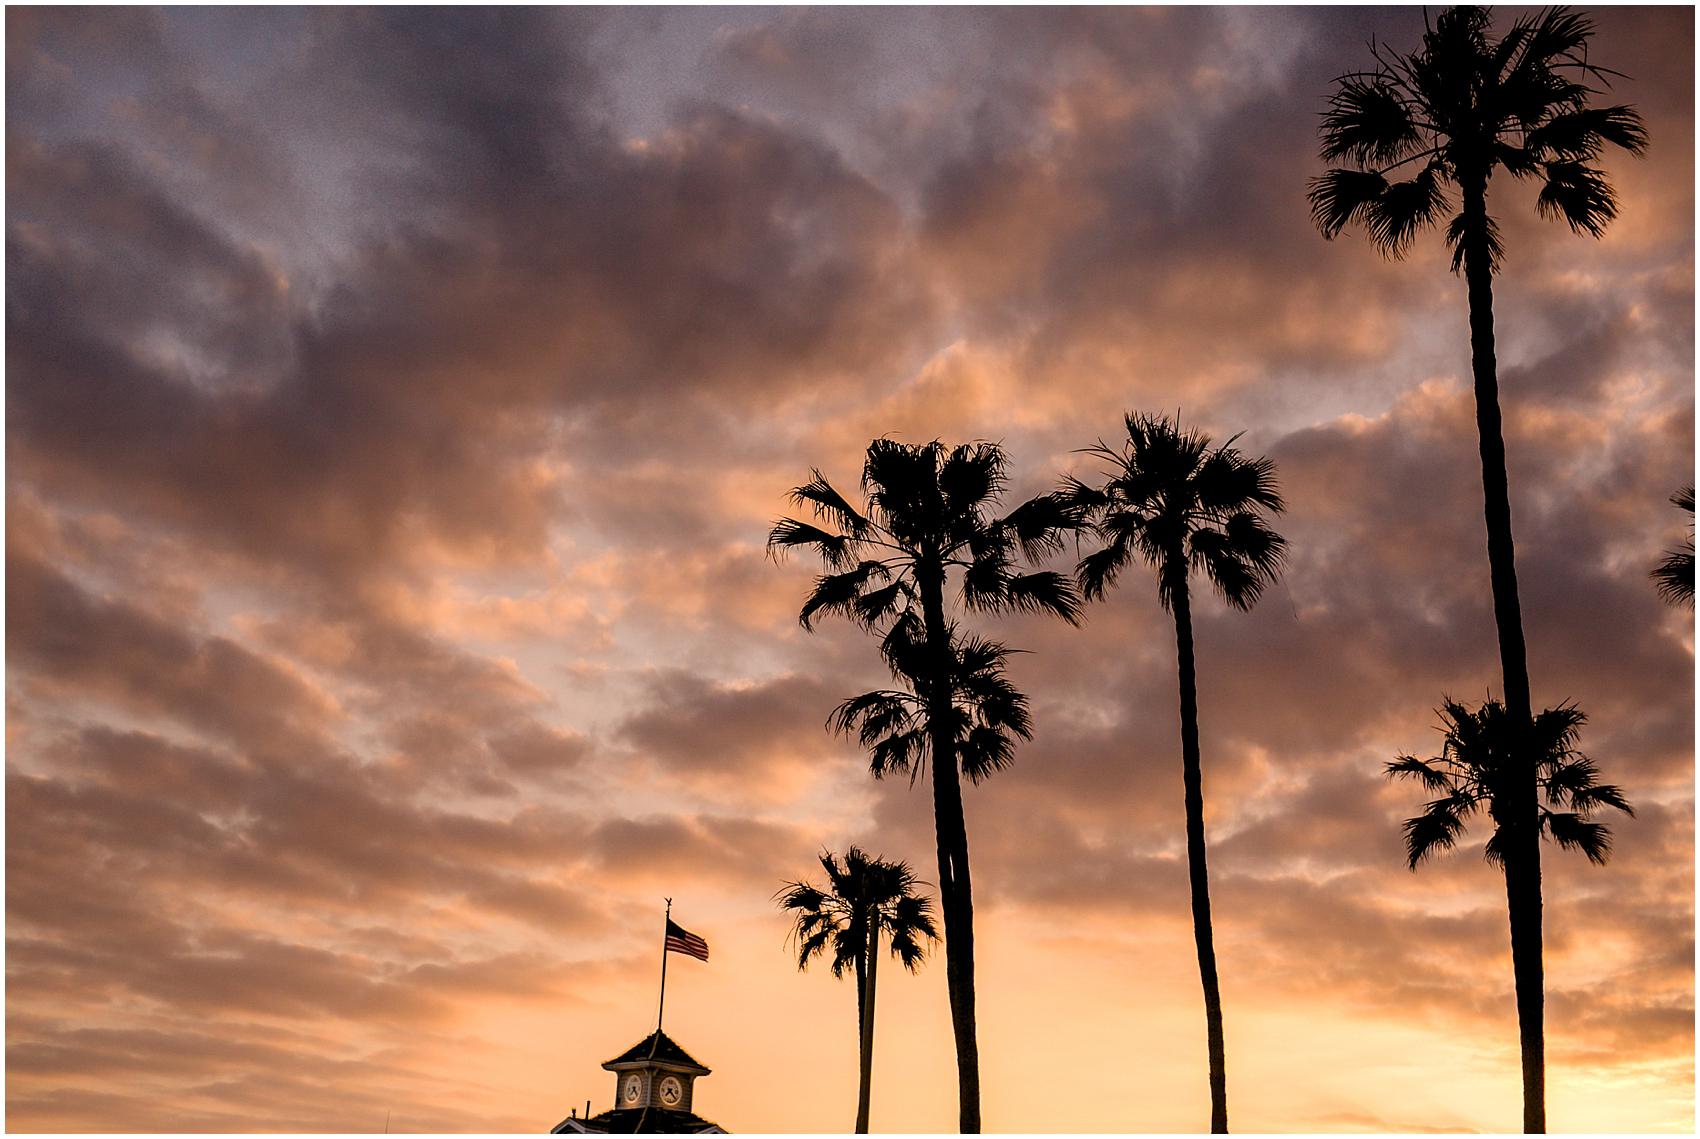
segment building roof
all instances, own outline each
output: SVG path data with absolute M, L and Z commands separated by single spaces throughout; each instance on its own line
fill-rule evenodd
M 707 1075 L 711 1070 L 699 1063 L 663 1032 L 658 1030 L 625 1052 L 601 1065 L 606 1069 L 613 1070 L 615 1066 L 641 1064 L 654 1060 L 668 1065 L 692 1069 L 699 1075 Z
M 658 1108 L 611 1109 L 588 1119 L 568 1118 L 551 1129 L 551 1133 L 658 1134 L 727 1134 L 718 1125 L 691 1112 Z

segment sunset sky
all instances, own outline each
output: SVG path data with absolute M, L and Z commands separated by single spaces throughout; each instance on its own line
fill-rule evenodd
M 1503 878 L 1481 858 L 1482 818 L 1460 850 L 1408 871 L 1399 827 L 1424 794 L 1381 773 L 1399 753 L 1436 754 L 1439 703 L 1499 696 L 1462 283 L 1437 232 L 1388 262 L 1354 228 L 1327 242 L 1307 214 L 1320 114 L 1335 75 L 1369 64 L 1369 40 L 1415 49 L 1421 9 L 81 9 L 7 8 L 7 1128 L 21 1131 L 544 1131 L 574 1109 L 611 1107 L 609 1060 L 653 1028 L 664 910 L 711 945 L 710 961 L 670 958 L 665 1029 L 706 1066 L 694 1109 L 734 1132 L 848 1131 L 857 1099 L 854 984 L 798 968 L 773 894 L 852 842 L 937 880 L 928 785 L 870 778 L 864 754 L 823 727 L 839 700 L 890 683 L 871 638 L 841 619 L 797 625 L 817 564 L 767 557 L 764 539 L 812 468 L 852 492 L 870 439 L 999 441 L 1010 455 L 1009 505 L 1100 468 L 1078 449 L 1117 438 L 1124 411 L 1165 412 L 1277 464 L 1290 565 L 1249 615 L 1204 598 L 1195 607 L 1206 805 L 1232 1125 L 1242 1131 L 1514 1131 L 1521 1105 Z M 1661 603 L 1647 573 L 1691 526 L 1668 497 L 1694 478 L 1693 9 L 1600 8 L 1591 53 L 1647 122 L 1648 155 L 1604 154 L 1622 213 L 1601 241 L 1536 216 L 1533 188 L 1497 178 L 1489 193 L 1509 251 L 1494 294 L 1517 551 L 1536 709 L 1572 701 L 1588 715 L 1580 745 L 1634 804 L 1605 869 L 1549 846 L 1544 854 L 1549 1118 L 1555 1132 L 1693 1130 L 1693 614 Z M 1076 629 L 1041 616 L 968 617 L 969 628 L 1007 643 L 1036 728 L 1011 769 L 965 792 L 975 897 L 985 1128 L 996 1132 L 1206 1130 L 1205 1026 L 1186 893 L 1174 628 L 1139 566 Z M 955 1074 L 942 952 L 916 976 L 881 968 L 872 1110 L 874 1131 L 954 1130 Z

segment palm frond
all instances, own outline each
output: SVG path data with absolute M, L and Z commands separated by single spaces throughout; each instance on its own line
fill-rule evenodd
M 916 973 L 926 954 L 926 948 L 921 938 L 936 941 L 939 935 L 933 915 L 931 898 L 909 892 L 914 883 L 912 873 L 910 881 L 889 908 L 883 923 L 891 938 L 890 950 L 908 971 Z M 906 864 L 898 864 L 907 870 Z
M 1076 578 L 1083 596 L 1086 600 L 1101 600 L 1107 587 L 1115 584 L 1120 571 L 1128 561 L 1129 547 L 1126 543 L 1114 543 L 1087 556 L 1080 561 L 1076 570 Z
M 852 601 L 855 619 L 866 628 L 871 628 L 894 612 L 900 601 L 913 601 L 913 590 L 906 580 L 899 578 L 884 588 L 863 593 Z
M 1073 501 L 1065 493 L 1056 492 L 1029 499 L 996 523 L 998 528 L 1014 535 L 1024 557 L 1031 561 L 1037 561 L 1064 548 L 1064 535 L 1077 532 L 1086 525 L 1086 507 Z
M 1401 776 L 1417 779 L 1427 791 L 1439 791 L 1450 785 L 1447 775 L 1431 766 L 1428 761 L 1419 760 L 1412 756 L 1400 756 L 1394 761 L 1387 762 L 1384 773 L 1390 777 Z
M 1678 550 L 1669 551 L 1664 559 L 1651 573 L 1659 595 L 1666 603 L 1684 605 L 1690 609 L 1694 608 L 1695 584 L 1695 547 L 1692 531 L 1689 538 Z M 1670 502 L 1693 515 L 1695 508 L 1695 489 L 1692 484 L 1683 488 L 1671 497 Z
M 1211 529 L 1193 531 L 1190 542 L 1190 568 L 1202 569 L 1220 597 L 1232 607 L 1247 612 L 1259 598 L 1266 583 L 1264 577 L 1239 555 L 1223 532 Z
M 839 613 L 854 620 L 859 618 L 855 604 L 863 595 L 870 581 L 889 577 L 889 571 L 883 563 L 875 561 L 863 561 L 853 569 L 841 573 L 824 575 L 817 578 L 813 589 L 799 614 L 799 621 L 805 629 L 812 630 L 816 613 Z
M 908 693 L 882 690 L 862 694 L 843 701 L 829 714 L 826 725 L 834 734 L 845 735 L 857 734 L 861 745 L 866 746 L 879 737 L 908 729 L 913 723 L 915 698 Z
M 1490 835 L 1483 848 L 1483 854 L 1484 860 L 1497 869 L 1504 871 L 1506 864 L 1506 850 L 1509 843 L 1509 829 L 1505 827 L 1497 827 Z
M 918 776 L 929 750 L 928 735 L 924 729 L 918 728 L 909 731 L 891 734 L 880 740 L 870 749 L 870 771 L 876 779 L 881 779 L 890 772 Z
M 1003 607 L 1011 575 L 1008 559 L 998 550 L 987 550 L 970 563 L 963 575 L 961 593 L 965 607 L 971 610 L 996 611 Z
M 1417 234 L 1434 223 L 1450 205 L 1442 184 L 1442 171 L 1439 163 L 1430 161 L 1413 179 L 1387 183 L 1383 191 L 1364 205 L 1362 215 L 1367 234 L 1377 248 L 1392 259 L 1402 260 Z
M 938 485 L 938 468 L 943 456 L 943 446 L 937 440 L 917 448 L 890 439 L 879 439 L 870 443 L 864 465 L 862 484 L 871 506 L 883 516 L 885 528 L 899 544 L 911 546 L 924 534 L 936 532 L 943 524 L 943 497 Z
M 892 622 L 880 645 L 881 655 L 894 675 L 913 685 L 924 681 L 931 667 L 931 655 L 927 644 L 923 619 L 913 608 L 899 614 Z
M 1423 814 L 1407 820 L 1403 825 L 1406 842 L 1407 860 L 1409 867 L 1414 870 L 1424 860 L 1437 852 L 1452 849 L 1466 824 L 1455 797 L 1448 797 L 1429 802 Z
M 1026 697 L 1005 680 L 1000 674 L 995 683 L 983 683 L 976 686 L 977 690 L 970 692 L 972 703 L 971 716 L 983 725 L 1000 730 L 1006 729 L 1022 739 L 1030 739 L 1032 734 L 1031 720 Z
M 1667 603 L 1682 605 L 1690 609 L 1694 608 L 1695 586 L 1695 545 L 1690 541 L 1682 548 L 1668 553 L 1664 559 L 1651 573 L 1659 596 Z
M 1550 218 L 1563 217 L 1574 231 L 1596 237 L 1602 236 L 1609 223 L 1617 216 L 1617 202 L 1615 193 L 1601 171 L 1576 162 L 1552 162 L 1545 165 L 1545 178 L 1537 202 L 1537 209 L 1542 216 Z
M 1388 180 L 1378 172 L 1336 168 L 1310 180 L 1308 194 L 1313 222 L 1327 239 L 1333 239 L 1349 224 L 1364 221 L 1373 204 L 1387 191 Z
M 1027 612 L 1051 613 L 1076 626 L 1080 624 L 1082 602 L 1080 594 L 1066 577 L 1054 571 L 1039 571 L 1010 577 L 1004 583 L 1002 601 L 1010 607 Z
M 971 729 L 958 745 L 958 756 L 962 773 L 975 785 L 997 772 L 1013 764 L 1014 744 L 1007 733 L 997 728 L 981 725 Z
M 1456 273 L 1462 269 L 1468 245 L 1466 240 L 1472 221 L 1468 213 L 1460 212 L 1449 223 L 1445 236 L 1446 244 L 1453 250 L 1452 269 Z M 1490 216 L 1484 216 L 1476 222 L 1481 228 L 1481 243 L 1487 254 L 1490 268 L 1496 271 L 1503 262 L 1504 250 L 1496 221 Z
M 778 904 L 783 908 L 818 913 L 825 898 L 819 889 L 805 882 L 793 882 L 785 885 L 777 896 Z
M 840 569 L 849 564 L 855 553 L 855 542 L 849 536 L 830 533 L 810 524 L 787 518 L 776 522 L 768 538 L 767 547 L 770 556 L 776 557 L 797 546 L 809 546 L 814 548 L 828 568 Z
M 1634 810 L 1618 786 L 1610 784 L 1594 784 L 1571 792 L 1568 803 L 1583 814 L 1588 814 L 1602 807 L 1611 807 L 1621 811 L 1630 816 L 1634 817 Z
M 1588 821 L 1579 813 L 1555 813 L 1542 811 L 1541 826 L 1563 849 L 1580 850 L 1596 865 L 1605 865 L 1609 858 L 1611 847 L 1611 833 L 1606 824 Z
M 1505 40 L 1517 44 L 1516 57 L 1509 71 L 1539 74 L 1567 61 L 1583 62 L 1579 53 L 1593 32 L 1592 22 L 1580 14 L 1561 7 L 1553 7 L 1539 14 L 1526 16 L 1516 22 Z
M 1538 158 L 1552 157 L 1572 161 L 1593 161 L 1601 152 L 1604 143 L 1612 143 L 1636 155 L 1645 154 L 1649 139 L 1639 114 L 1629 106 L 1619 105 L 1569 111 L 1554 115 L 1528 132 L 1523 141 L 1524 148 Z
M 1211 452 L 1192 480 L 1198 505 L 1212 514 L 1223 515 L 1232 512 L 1255 512 L 1260 510 L 1275 514 L 1285 512 L 1285 503 L 1279 491 L 1273 462 L 1266 457 L 1248 459 L 1232 446 L 1224 445 Z
M 1323 116 L 1321 158 L 1329 162 L 1348 157 L 1360 166 L 1386 166 L 1403 158 L 1420 145 L 1421 137 L 1407 104 L 1384 77 L 1363 78 L 1342 76 Z
M 1541 764 L 1561 763 L 1570 755 L 1579 737 L 1581 728 L 1587 721 L 1587 715 L 1572 703 L 1567 703 L 1544 710 L 1533 718 L 1531 740 L 1539 755 Z M 1495 702 L 1489 702 L 1497 710 L 1501 707 Z
M 1088 485 L 1070 474 L 1064 478 L 1062 485 L 1055 494 L 1065 510 L 1085 523 L 1108 507 L 1111 501 L 1105 491 Z M 1100 443 L 1095 447 L 1083 449 L 1083 453 L 1094 454 L 1114 462 L 1118 459 L 1118 454 Z
M 871 521 L 854 509 L 830 484 L 819 470 L 811 470 L 812 482 L 792 490 L 790 498 L 797 505 L 811 504 L 818 516 L 829 518 L 843 529 L 858 537 L 864 535 L 871 526 Z
M 1261 516 L 1249 510 L 1235 512 L 1227 517 L 1222 530 L 1229 548 L 1264 581 L 1271 581 L 1279 574 L 1285 563 L 1288 544 L 1285 538 L 1266 524 Z M 1279 499 L 1270 510 L 1280 510 Z
M 1006 460 L 1000 447 L 989 443 L 963 444 L 954 449 L 938 470 L 938 487 L 950 516 L 959 518 L 972 515 L 1000 493 L 1004 485 Z
M 1275 580 L 1284 559 L 1285 539 L 1263 524 L 1254 514 L 1240 513 L 1230 517 L 1222 530 L 1196 529 L 1191 536 L 1191 565 L 1203 569 L 1220 596 L 1230 605 L 1243 611 L 1250 609 L 1260 597 L 1264 588 Z

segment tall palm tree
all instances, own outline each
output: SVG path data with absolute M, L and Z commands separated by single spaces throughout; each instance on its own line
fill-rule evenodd
M 828 879 L 824 890 L 806 882 L 789 882 L 777 897 L 780 907 L 794 912 L 799 970 L 831 950 L 831 972 L 836 979 L 852 968 L 857 981 L 860 1076 L 855 1134 L 867 1134 L 869 1125 L 876 977 L 882 931 L 890 935 L 889 950 L 908 971 L 917 972 L 927 950 L 921 939 L 937 940 L 930 898 L 914 893 L 918 881 L 908 863 L 871 858 L 853 844 L 842 860 L 828 851 L 819 857 Z
M 1247 459 L 1229 443 L 1211 449 L 1209 437 L 1167 419 L 1128 412 L 1124 419 L 1128 438 L 1118 450 L 1101 443 L 1086 451 L 1109 462 L 1113 473 L 1100 489 L 1070 478 L 1058 499 L 1079 514 L 1107 544 L 1078 563 L 1077 575 L 1086 598 L 1099 598 L 1136 556 L 1157 571 L 1159 601 L 1173 614 L 1176 630 L 1188 862 L 1196 945 L 1206 1009 L 1213 1133 L 1227 1131 L 1225 1063 L 1221 1008 L 1209 902 L 1189 573 L 1201 569 L 1225 601 L 1247 611 L 1281 568 L 1286 541 L 1265 524 L 1264 517 L 1284 510 L 1268 458 Z
M 918 774 L 922 762 L 930 758 L 948 985 L 959 1073 L 959 1129 L 966 1134 L 980 1131 L 980 1098 L 974 999 L 972 900 L 959 771 L 988 773 L 1009 760 L 1008 728 L 1018 731 L 1005 695 L 979 702 L 973 686 L 985 687 L 988 670 L 969 667 L 970 647 L 957 644 L 956 626 L 947 613 L 946 591 L 954 574 L 958 583 L 957 598 L 964 609 L 993 612 L 1010 608 L 1053 613 L 1076 623 L 1081 602 L 1070 581 L 1054 572 L 1016 573 L 1016 553 L 1035 558 L 1058 549 L 1068 516 L 1053 496 L 1037 498 L 998 518 L 990 513 L 1005 485 L 1006 458 L 996 444 L 976 443 L 947 451 L 939 441 L 916 446 L 879 438 L 868 447 L 861 480 L 866 506 L 858 511 L 816 470 L 812 481 L 792 492 L 793 503 L 808 506 L 830 529 L 788 518 L 775 524 L 767 545 L 776 556 L 799 546 L 815 551 L 826 566 L 798 617 L 806 629 L 821 612 L 842 614 L 871 631 L 884 631 L 882 654 L 913 700 L 914 720 L 900 742 L 875 751 L 875 775 L 883 774 L 882 763 Z M 858 716 L 841 708 L 836 715 L 846 727 Z M 1001 677 L 1002 648 L 990 673 Z M 990 749 L 998 759 L 984 759 L 974 749 Z
M 1608 142 L 1640 155 L 1648 141 L 1639 117 L 1629 106 L 1589 107 L 1590 98 L 1616 74 L 1588 61 L 1591 22 L 1561 7 L 1522 17 L 1497 41 L 1490 37 L 1491 16 L 1483 7 L 1456 7 L 1442 12 L 1418 50 L 1407 55 L 1371 45 L 1375 68 L 1341 76 L 1322 120 L 1322 159 L 1351 163 L 1312 180 L 1309 193 L 1314 222 L 1331 239 L 1350 223 L 1361 223 L 1371 241 L 1392 258 L 1402 257 L 1416 234 L 1451 213 L 1445 237 L 1466 280 L 1491 587 L 1502 663 L 1504 696 L 1515 732 L 1531 722 L 1531 698 L 1518 592 L 1496 370 L 1491 279 L 1503 255 L 1497 225 L 1487 209 L 1487 186 L 1495 170 L 1541 183 L 1537 207 L 1542 216 L 1563 218 L 1574 231 L 1599 237 L 1617 212 L 1616 195 L 1595 162 Z M 1527 757 L 1517 765 L 1519 789 L 1507 818 L 1506 867 L 1515 897 L 1511 925 L 1523 1064 L 1526 1132 L 1545 1131 L 1539 847 L 1535 763 Z M 1456 214 L 1448 186 L 1460 196 Z
M 1689 538 L 1680 549 L 1670 551 L 1662 562 L 1651 572 L 1660 597 L 1670 604 L 1694 608 L 1695 574 L 1695 549 L 1692 528 Z M 1670 502 L 1693 515 L 1695 508 L 1695 486 L 1689 485 L 1671 497 Z

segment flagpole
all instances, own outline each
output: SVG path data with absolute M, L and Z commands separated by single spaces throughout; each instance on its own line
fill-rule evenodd
M 664 925 L 664 937 L 663 960 L 661 975 L 660 1000 L 658 1007 L 657 1027 L 656 1032 L 660 1034 L 662 1027 L 662 1019 L 664 1012 L 666 969 L 667 964 L 666 931 L 668 926 Z M 665 921 L 670 925 L 670 911 L 671 899 L 666 897 L 665 901 L 667 906 Z

